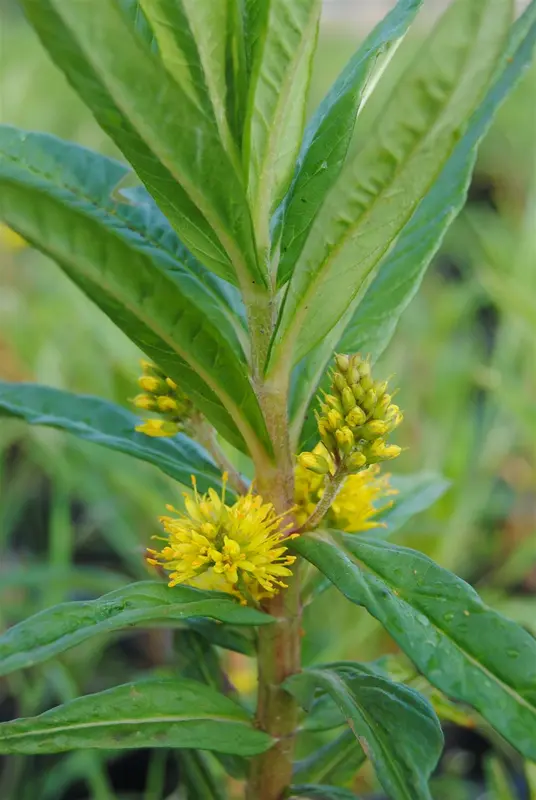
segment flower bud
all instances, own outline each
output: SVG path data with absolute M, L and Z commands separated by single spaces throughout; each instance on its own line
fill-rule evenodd
M 349 472 L 356 472 L 361 469 L 365 466 L 367 462 L 367 458 L 363 453 L 359 451 L 355 451 L 348 456 L 345 462 L 345 466 Z
M 335 431 L 335 435 L 339 449 L 343 455 L 348 455 L 355 446 L 355 440 L 352 431 L 346 426 L 342 428 Z
M 360 403 L 362 402 L 365 396 L 365 391 L 363 387 L 358 383 L 353 383 L 351 386 L 352 391 L 357 402 Z
M 371 420 L 361 427 L 361 433 L 362 437 L 368 440 L 373 440 L 384 436 L 389 430 L 389 425 L 385 421 L 379 420 Z
M 319 455 L 309 452 L 300 453 L 297 458 L 299 465 L 303 468 L 324 476 L 329 472 L 329 465 L 326 459 Z
M 335 432 L 339 428 L 343 427 L 344 423 L 344 419 L 341 413 L 334 409 L 330 409 L 326 415 L 327 422 L 330 429 Z
M 346 386 L 341 393 L 342 405 L 344 413 L 346 414 L 352 410 L 356 405 L 356 401 L 352 391 L 350 387 Z
M 151 419 L 136 427 L 136 431 L 152 437 L 170 437 L 176 435 L 179 431 L 179 425 L 176 423 L 159 419 Z
M 154 398 L 149 395 L 143 394 L 139 394 L 134 398 L 132 402 L 136 407 L 144 410 L 151 411 L 156 409 L 156 402 Z
M 164 380 L 151 376 L 144 375 L 138 379 L 138 383 L 143 390 L 151 394 L 161 394 L 166 392 L 168 388 Z
M 333 385 L 336 390 L 341 394 L 346 387 L 347 389 L 348 383 L 346 379 L 345 376 L 338 372 L 333 374 Z
M 388 445 L 381 439 L 377 439 L 370 444 L 365 453 L 370 464 L 371 463 L 386 460 L 395 459 L 401 452 L 401 448 L 396 445 Z
M 341 402 L 339 398 L 333 395 L 327 394 L 324 397 L 326 405 L 342 414 L 343 412 L 343 407 Z
M 177 401 L 173 398 L 169 396 L 157 396 L 157 402 L 158 410 L 163 413 L 167 413 L 178 412 L 179 408 Z
M 325 420 L 319 418 L 317 421 L 320 437 L 322 442 L 328 451 L 328 452 L 332 452 L 336 447 L 336 441 L 333 435 L 330 431 L 327 425 Z
M 143 375 L 164 379 L 166 374 L 157 366 L 151 362 L 150 362 L 141 358 L 140 363 Z
M 350 364 L 350 359 L 348 355 L 342 354 L 337 354 L 335 357 L 335 361 L 338 368 L 341 372 L 345 373 L 348 371 Z
M 172 391 L 176 391 L 178 389 L 178 385 L 170 377 L 166 377 L 165 379 L 166 383 L 168 386 Z
M 377 402 L 376 392 L 372 389 L 366 390 L 366 392 L 361 404 L 370 414 L 375 407 Z
M 347 375 L 347 381 L 350 385 L 359 384 L 360 380 L 360 375 L 358 367 L 354 364 L 352 364 L 349 369 Z
M 359 406 L 355 406 L 346 416 L 346 421 L 348 425 L 352 428 L 360 426 L 364 424 L 367 418 L 365 413 Z

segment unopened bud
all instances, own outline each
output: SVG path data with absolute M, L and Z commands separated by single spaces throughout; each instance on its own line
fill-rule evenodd
M 347 374 L 347 379 L 349 384 L 359 384 L 360 380 L 360 375 L 358 367 L 354 364 L 351 364 Z
M 362 402 L 366 394 L 364 389 L 357 381 L 356 383 L 352 383 L 351 388 L 355 398 L 358 403 Z
M 178 405 L 175 399 L 171 397 L 167 396 L 158 396 L 157 399 L 157 404 L 158 408 L 162 413 L 175 412 L 179 409 Z
M 141 358 L 140 363 L 144 375 L 163 379 L 165 378 L 165 374 L 161 369 L 151 362 L 150 362 Z
M 344 419 L 341 413 L 334 409 L 330 409 L 326 415 L 327 422 L 331 431 L 336 431 L 344 425 Z
M 380 439 L 378 439 L 371 443 L 366 452 L 367 460 L 371 463 L 378 461 L 388 460 L 396 458 L 401 452 L 401 448 L 396 445 L 386 445 L 384 441 Z
M 369 389 L 365 394 L 361 404 L 368 412 L 372 412 L 376 405 L 377 401 L 376 394 L 373 389 Z
M 139 394 L 132 401 L 134 405 L 138 408 L 145 410 L 151 411 L 156 409 L 156 402 L 154 398 L 149 395 L 143 394 Z
M 172 391 L 176 391 L 178 388 L 178 384 L 169 377 L 166 377 L 166 383 L 168 386 Z
M 371 376 L 369 375 L 365 375 L 361 377 L 361 379 L 360 383 L 364 390 L 367 391 L 373 389 L 375 385 L 373 380 Z
M 349 472 L 355 472 L 359 470 L 365 466 L 367 462 L 367 457 L 361 452 L 357 451 L 350 454 L 347 458 L 345 462 L 345 466 Z
M 380 398 L 384 395 L 387 389 L 388 385 L 388 381 L 383 381 L 381 382 L 377 382 L 374 387 L 377 397 Z
M 179 428 L 178 424 L 169 421 L 157 419 L 152 419 L 136 427 L 136 431 L 152 437 L 170 437 L 175 435 L 179 432 Z
M 350 359 L 348 355 L 344 354 L 338 354 L 334 357 L 338 368 L 341 372 L 346 373 L 350 365 Z
M 362 426 L 361 433 L 362 437 L 368 440 L 373 440 L 384 436 L 389 430 L 389 425 L 385 421 L 379 420 L 371 420 Z
M 356 401 L 352 391 L 350 387 L 346 386 L 341 393 L 342 405 L 344 413 L 346 414 L 352 410 L 356 405 Z
M 370 361 L 366 360 L 362 360 L 359 364 L 359 372 L 362 378 L 366 377 L 371 375 L 371 368 Z
M 337 411 L 342 414 L 343 412 L 343 407 L 339 398 L 333 395 L 326 394 L 324 398 L 327 405 L 331 408 Z
M 160 394 L 166 392 L 168 388 L 164 380 L 151 376 L 144 375 L 138 379 L 138 383 L 143 390 L 152 394 Z
M 326 459 L 319 455 L 309 452 L 300 453 L 297 458 L 299 465 L 303 468 L 324 476 L 329 472 L 329 465 Z
M 318 421 L 318 428 L 321 440 L 328 452 L 332 452 L 336 447 L 336 442 L 335 438 L 329 429 L 325 421 L 320 419 Z
M 341 393 L 348 387 L 348 383 L 344 375 L 338 372 L 333 375 L 333 386 Z
M 342 428 L 335 431 L 335 435 L 337 442 L 337 444 L 342 454 L 345 455 L 349 454 L 355 445 L 355 440 L 352 431 L 346 426 Z
M 346 419 L 347 424 L 352 428 L 360 426 L 364 424 L 367 418 L 365 412 L 358 406 L 354 406 L 354 408 L 347 414 Z

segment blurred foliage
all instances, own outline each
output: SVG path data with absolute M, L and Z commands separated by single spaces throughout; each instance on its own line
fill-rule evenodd
M 406 421 L 397 440 L 408 449 L 396 470 L 442 473 L 451 483 L 449 491 L 428 511 L 396 532 L 397 541 L 421 549 L 477 586 L 487 601 L 536 633 L 536 369 L 536 281 L 536 146 L 533 101 L 536 91 L 534 68 L 505 106 L 483 146 L 466 210 L 455 223 L 376 372 L 396 375 Z M 141 551 L 164 503 L 177 501 L 177 487 L 151 467 L 50 431 L 9 422 L 0 427 L 0 626 L 8 625 L 53 602 L 96 595 L 146 574 Z M 138 352 L 46 258 L 24 249 L 6 235 L 0 237 L 0 377 L 11 380 L 28 379 L 125 402 L 135 391 Z M 189 765 L 177 763 L 175 754 L 143 752 L 120 757 L 81 751 L 61 758 L 11 758 L 0 767 L 0 797 L 4 800 L 135 797 L 151 800 L 167 796 L 179 772 L 187 777 Z M 53 66 L 13 4 L 0 3 L 0 121 L 51 132 L 114 156 L 114 148 Z M 33 713 L 75 695 L 115 684 L 127 663 L 134 672 L 165 664 L 173 645 L 161 631 L 120 635 L 105 648 L 81 646 L 55 662 L 0 682 L 0 718 Z M 452 715 L 446 729 L 448 746 L 433 791 L 437 800 L 536 798 L 535 769 L 525 775 L 517 755 L 484 728 L 477 718 Z M 372 618 L 329 590 L 311 603 L 305 614 L 304 660 L 373 659 L 393 651 L 393 644 Z M 323 31 L 311 102 L 316 103 L 355 47 L 357 37 Z M 250 664 L 245 656 L 227 656 L 231 676 L 242 690 L 255 686 Z M 364 770 L 352 788 L 363 794 L 374 789 L 372 775 Z M 400 57 L 410 58 L 413 42 L 407 42 Z M 325 736 L 310 734 L 321 745 Z M 374 116 L 373 103 L 364 113 Z

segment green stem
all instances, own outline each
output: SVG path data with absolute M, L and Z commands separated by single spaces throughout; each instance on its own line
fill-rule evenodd
M 217 441 L 215 430 L 203 417 L 195 418 L 192 422 L 192 427 L 195 432 L 195 438 L 212 456 L 216 464 L 221 471 L 227 473 L 230 485 L 240 495 L 248 493 L 248 486 L 240 474 L 221 449 Z
M 303 532 L 314 529 L 321 521 L 329 509 L 336 498 L 342 486 L 347 474 L 343 468 L 338 468 L 334 475 L 330 476 L 327 482 L 320 500 L 313 511 L 310 516 L 303 524 L 298 531 Z
M 276 739 L 270 751 L 253 758 L 246 796 L 248 800 L 282 800 L 291 782 L 294 745 L 297 725 L 298 707 L 293 697 L 282 688 L 282 682 L 301 668 L 301 613 L 298 569 L 296 565 L 288 588 L 264 603 L 262 608 L 276 619 L 276 623 L 260 628 L 258 636 L 258 694 L 256 725 Z M 272 502 L 278 514 L 290 510 L 294 503 L 294 466 L 290 449 L 287 407 L 288 401 L 288 375 L 280 374 L 268 382 L 264 379 L 263 372 L 272 325 L 272 304 L 268 299 L 263 310 L 257 306 L 255 318 L 249 318 L 253 345 L 252 354 L 253 381 L 272 441 L 274 452 L 274 460 L 255 464 L 257 490 L 264 500 Z

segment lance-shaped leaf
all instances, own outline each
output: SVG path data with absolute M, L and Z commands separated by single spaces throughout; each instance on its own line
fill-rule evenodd
M 50 753 L 89 748 L 104 749 L 122 749 L 152 747 L 167 747 L 210 750 L 218 752 L 250 756 L 263 752 L 271 747 L 273 740 L 265 733 L 254 728 L 246 712 L 232 701 L 206 686 L 189 680 L 152 679 L 135 682 L 73 700 L 35 717 L 0 724 L 0 754 L 27 753 Z
M 388 344 L 401 315 L 417 291 L 429 263 L 439 247 L 447 229 L 464 204 L 479 144 L 489 128 L 497 111 L 529 65 L 533 56 L 536 39 L 536 5 L 533 1 L 513 27 L 506 52 L 506 60 L 484 100 L 471 119 L 468 129 L 444 167 L 440 177 L 422 201 L 408 223 L 404 227 L 395 245 L 382 262 L 378 274 L 349 318 L 306 357 L 296 370 L 308 377 L 308 381 L 295 377 L 291 409 L 296 440 L 304 418 L 305 423 L 301 441 L 304 447 L 316 430 L 311 398 L 322 378 L 334 350 L 341 352 L 362 352 L 370 354 L 375 361 Z
M 471 115 L 481 100 L 498 63 L 505 41 L 512 12 L 511 0 L 456 0 L 424 43 L 417 58 L 402 75 L 389 102 L 377 119 L 374 128 L 352 162 L 346 165 L 319 212 L 297 263 L 287 291 L 273 345 L 269 370 L 275 369 L 279 362 L 295 364 L 325 337 L 352 305 L 353 301 L 370 281 L 381 259 L 393 244 L 421 200 L 437 179 L 460 138 Z
M 98 121 L 122 150 L 192 252 L 209 267 L 228 280 L 246 285 L 252 280 L 262 285 L 266 282 L 265 271 L 259 267 L 255 251 L 251 221 L 242 182 L 221 141 L 214 116 L 206 113 L 177 83 L 161 62 L 148 41 L 140 34 L 120 0 L 85 0 L 72 4 L 57 0 L 24 0 L 23 5 L 30 20 L 54 59 L 95 115 Z
M 479 143 L 487 131 L 498 109 L 530 64 L 536 43 L 536 5 L 534 1 L 514 25 L 506 53 L 506 63 L 486 97 L 471 120 L 468 130 L 444 168 L 440 178 L 427 195 L 403 230 L 395 246 L 385 259 L 378 274 L 348 324 L 337 347 L 340 352 L 356 352 L 360 350 L 370 354 L 374 360 L 379 357 L 391 339 L 399 318 L 419 288 L 427 266 L 437 251 L 449 226 L 464 205 Z
M 244 133 L 245 164 L 248 170 L 248 193 L 260 250 L 265 251 L 269 246 L 269 226 L 271 213 L 286 191 L 291 179 L 302 136 L 313 52 L 315 47 L 321 3 L 317 0 L 247 0 L 247 21 L 251 29 L 249 33 L 249 47 L 251 62 L 248 105 Z
M 114 161 L 104 160 L 83 148 L 68 145 L 48 135 L 26 133 L 10 127 L 2 127 L 0 131 L 0 217 L 38 248 L 56 260 L 72 279 L 146 352 L 160 350 L 156 360 L 178 382 L 187 394 L 195 395 L 201 411 L 218 427 L 229 410 L 234 420 L 228 423 L 222 433 L 241 427 L 242 436 L 255 449 L 258 433 L 268 439 L 259 405 L 249 381 L 246 362 L 235 332 L 213 295 L 192 271 L 184 268 L 177 280 L 178 261 L 173 264 L 173 270 L 157 266 L 165 258 L 129 227 L 129 218 L 122 217 L 124 210 L 108 198 L 121 174 Z M 91 182 L 92 171 L 104 172 L 105 177 Z M 214 415 L 214 405 L 225 407 Z M 188 364 L 189 370 L 181 369 L 184 362 Z M 199 376 L 190 380 L 193 371 Z
M 360 536 L 321 532 L 299 537 L 291 547 L 316 566 L 353 602 L 363 606 L 378 620 L 431 683 L 451 697 L 471 705 L 516 748 L 529 759 L 536 758 L 536 641 L 526 630 L 487 607 L 468 584 L 416 551 Z
M 449 488 L 450 482 L 436 473 L 424 472 L 408 475 L 395 475 L 389 478 L 389 486 L 398 493 L 392 499 L 392 505 L 377 518 L 386 528 L 377 528 L 376 536 L 389 536 L 403 526 L 409 519 L 433 505 Z
M 280 286 L 290 278 L 293 267 L 302 249 L 311 226 L 329 190 L 336 181 L 345 160 L 352 137 L 356 120 L 374 69 L 381 57 L 385 58 L 406 32 L 421 5 L 423 0 L 399 0 L 394 9 L 380 22 L 355 53 L 336 80 L 308 123 L 305 132 L 292 185 L 278 213 L 284 218 L 281 243 L 281 256 L 278 272 L 278 282 Z
M 15 670 L 28 667 L 46 660 L 98 634 L 107 633 L 127 627 L 179 622 L 189 618 L 206 617 L 235 625 L 259 625 L 274 622 L 271 617 L 252 608 L 240 606 L 232 599 L 220 593 L 203 591 L 187 586 L 168 587 L 163 583 L 149 581 L 133 584 L 109 593 L 96 600 L 67 602 L 43 611 L 12 627 L 0 637 L 0 675 L 8 674 Z
M 359 664 L 338 664 L 319 669 L 308 669 L 288 679 L 284 684 L 286 689 L 296 695 L 302 704 L 308 706 L 316 690 L 329 694 L 343 713 L 351 729 L 374 764 L 378 778 L 388 795 L 395 800 L 431 800 L 428 781 L 441 753 L 443 739 L 439 722 L 432 708 L 424 698 L 409 687 L 395 683 L 378 675 Z
M 221 488 L 221 473 L 206 451 L 195 442 L 182 434 L 169 438 L 154 438 L 134 431 L 140 420 L 134 414 L 120 406 L 96 397 L 75 394 L 35 384 L 10 383 L 0 381 L 0 416 L 18 417 L 31 424 L 53 427 L 73 434 L 79 438 L 122 452 L 153 464 L 184 485 L 191 485 L 191 475 L 195 476 L 201 491 L 207 491 L 209 487 Z
M 231 158 L 237 158 L 236 146 L 232 139 L 227 118 L 226 100 L 227 92 L 226 77 L 227 41 L 232 20 L 229 2 L 213 3 L 196 0 L 139 0 L 153 31 L 158 47 L 160 58 L 183 91 L 208 114 L 212 113 L 216 120 L 222 141 Z

